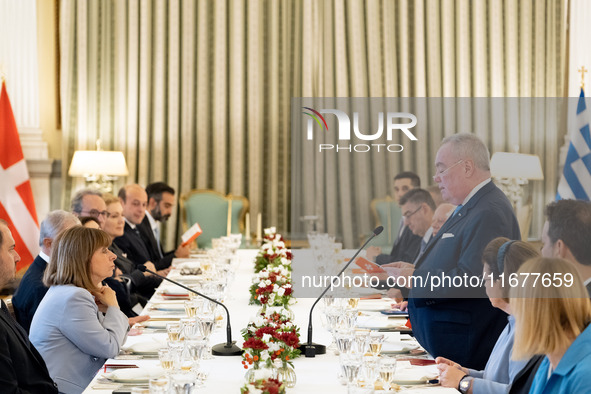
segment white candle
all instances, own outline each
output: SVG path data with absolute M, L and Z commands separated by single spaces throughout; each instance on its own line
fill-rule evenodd
M 228 203 L 227 223 L 227 236 L 230 236 L 231 234 L 232 215 L 232 200 L 230 199 Z
M 257 242 L 263 241 L 262 240 L 262 213 L 259 212 L 257 215 L 257 235 L 256 233 L 257 238 Z
M 251 240 L 250 225 L 250 215 L 248 211 L 245 216 L 245 238 L 248 242 L 249 241 Z

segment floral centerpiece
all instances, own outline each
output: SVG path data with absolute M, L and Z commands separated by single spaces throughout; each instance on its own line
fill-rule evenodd
M 253 279 L 253 283 L 250 288 L 250 304 L 262 305 L 264 310 L 268 306 L 280 306 L 286 309 L 295 302 L 292 296 L 293 290 L 291 280 L 291 274 L 289 270 L 282 266 L 265 269 L 256 274 Z
M 259 272 L 269 267 L 280 266 L 287 267 L 291 272 L 291 266 L 292 254 L 287 249 L 283 237 L 275 232 L 275 228 L 273 227 L 265 230 L 265 236 L 260 250 L 255 259 L 255 273 Z
M 263 368 L 272 369 L 278 366 L 278 373 L 281 379 L 291 388 L 295 383 L 295 374 L 291 360 L 292 360 L 300 355 L 299 344 L 299 328 L 293 324 L 291 320 L 285 313 L 274 312 L 268 315 L 261 314 L 252 319 L 242 333 L 244 340 L 243 348 L 244 350 L 242 365 L 247 369 L 252 366 L 252 370 L 257 370 Z M 249 376 L 253 377 L 256 376 L 254 372 Z
M 286 392 L 284 384 L 278 380 L 273 378 L 268 378 L 264 379 L 259 379 L 252 382 L 247 382 L 241 389 L 240 394 L 283 394 Z

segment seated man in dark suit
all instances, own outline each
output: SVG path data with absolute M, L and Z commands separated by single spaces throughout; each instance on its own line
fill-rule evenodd
M 11 316 L 4 301 L 0 301 L 1 306 L 0 313 L 0 386 L 2 393 L 18 393 L 22 392 L 35 393 L 58 393 L 57 386 L 51 378 L 45 363 L 41 356 L 30 342 L 26 333 Z M 16 265 L 21 258 L 15 250 L 15 243 L 11 233 L 5 221 L 0 220 L 0 289 L 15 277 Z
M 48 289 L 42 282 L 43 276 L 51 255 L 51 247 L 54 240 L 59 233 L 69 228 L 80 224 L 78 218 L 71 213 L 61 210 L 56 210 L 49 213 L 40 225 L 40 241 L 39 239 L 40 250 L 39 254 L 28 268 L 21 281 L 19 286 L 12 299 L 16 319 L 19 323 L 28 333 L 33 316 L 39 304 L 45 295 Z
M 405 224 L 404 217 L 401 221 L 400 230 L 391 250 L 390 254 L 381 254 L 381 248 L 373 246 L 368 247 L 366 251 L 366 257 L 371 260 L 375 260 L 376 264 L 384 264 L 396 261 L 413 261 L 419 252 L 421 241 L 421 237 L 414 234 Z M 403 195 L 404 195 L 410 190 L 415 189 L 420 187 L 420 179 L 417 174 L 408 171 L 399 173 L 394 177 L 393 192 L 394 200 L 398 203 Z
M 541 252 L 543 257 L 559 257 L 567 260 L 572 263 L 580 274 L 591 298 L 591 202 L 579 200 L 561 200 L 547 204 L 546 209 L 547 218 L 542 231 L 542 240 L 543 246 Z M 538 368 L 544 356 L 535 356 L 528 363 L 516 376 L 510 389 L 510 393 L 528 393 Z
M 458 206 L 453 214 L 443 225 L 435 237 L 428 243 L 424 252 L 413 264 L 404 262 L 392 263 L 391 267 L 400 268 L 400 276 L 421 278 L 423 285 L 417 280 L 410 285 L 408 308 L 413 332 L 418 341 L 433 357 L 442 356 L 474 369 L 483 369 L 496 342 L 506 323 L 506 315 L 491 305 L 482 287 L 472 281 L 458 283 L 455 279 L 464 277 L 480 279 L 482 275 L 482 253 L 486 245 L 494 238 L 502 236 L 512 239 L 520 239 L 519 227 L 511 205 L 504 193 L 491 182 L 488 150 L 482 141 L 473 134 L 457 134 L 444 138 L 435 158 L 436 175 L 434 179 L 441 189 L 444 200 Z M 432 282 L 426 279 L 443 276 L 451 279 L 431 288 Z
M 137 184 L 131 184 L 123 187 L 119 190 L 118 196 L 122 206 L 125 222 L 123 235 L 116 238 L 113 241 L 122 252 L 126 254 L 127 259 L 131 260 L 136 266 L 143 264 L 148 268 L 152 265 L 157 269 L 159 274 L 164 276 L 169 272 L 170 268 L 165 266 L 161 258 L 153 262 L 148 251 L 148 247 L 142 238 L 138 226 L 144 218 L 147 204 L 147 195 L 145 189 Z
M 145 188 L 148 198 L 148 202 L 144 217 L 142 221 L 138 226 L 141 235 L 147 247 L 152 261 L 160 261 L 159 267 L 170 267 L 173 257 L 184 258 L 189 257 L 189 245 L 185 246 L 179 245 L 176 250 L 164 253 L 160 240 L 161 235 L 160 228 L 161 223 L 166 221 L 171 216 L 175 202 L 175 192 L 173 188 L 162 182 L 157 182 L 149 185 Z

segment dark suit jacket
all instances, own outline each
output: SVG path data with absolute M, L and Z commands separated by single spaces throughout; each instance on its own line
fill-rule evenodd
M 113 243 L 110 248 L 110 249 L 117 257 L 114 263 L 122 272 L 126 276 L 130 278 L 132 285 L 130 291 L 131 295 L 136 295 L 137 300 L 144 306 L 146 301 L 153 295 L 154 291 L 160 284 L 162 280 L 154 276 L 147 276 L 142 272 L 138 270 L 136 265 L 124 255 L 124 253 L 117 245 Z
M 480 370 L 484 368 L 498 337 L 506 324 L 506 314 L 492 306 L 486 295 L 483 287 L 464 287 L 458 288 L 438 286 L 432 292 L 428 281 L 425 286 L 417 285 L 410 290 L 408 306 L 413 332 L 420 344 L 434 357 L 443 356 L 469 368 Z M 417 259 L 414 275 L 424 278 L 445 275 L 449 277 L 482 276 L 482 253 L 485 246 L 494 238 L 504 236 L 510 239 L 520 239 L 520 233 L 518 224 L 508 198 L 490 181 L 476 193 L 460 211 L 446 222 L 427 246 L 422 256 Z
M 42 280 L 47 264 L 38 254 L 23 276 L 19 286 L 12 300 L 15 316 L 18 322 L 28 334 L 33 316 L 38 306 L 48 290 L 48 288 L 43 284 Z
M 381 265 L 396 261 L 400 261 L 412 263 L 418 255 L 422 238 L 420 236 L 413 234 L 409 227 L 407 225 L 400 235 L 395 241 L 392 249 L 389 255 L 387 254 L 381 254 L 376 257 L 376 263 Z
M 158 269 L 168 268 L 171 264 L 174 257 L 174 251 L 172 251 L 165 253 L 159 245 L 156 239 L 147 216 L 144 216 L 144 219 L 138 227 L 142 239 L 147 247 L 151 260 Z
M 119 247 L 126 255 L 129 260 L 133 262 L 136 267 L 148 261 L 151 261 L 147 248 L 140 235 L 131 228 L 126 221 L 123 235 L 114 239 L 113 243 Z
M 45 363 L 40 355 L 35 348 L 30 342 L 26 334 L 6 312 L 0 310 L 0 391 L 7 394 L 12 393 L 58 393 L 57 385 L 53 381 L 50 376 Z

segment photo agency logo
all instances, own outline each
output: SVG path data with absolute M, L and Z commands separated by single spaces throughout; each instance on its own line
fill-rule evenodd
M 402 152 L 404 148 L 402 144 L 390 143 L 400 133 L 412 141 L 418 140 L 411 130 L 417 123 L 417 118 L 413 113 L 397 112 L 379 112 L 377 116 L 378 124 L 377 132 L 366 133 L 359 129 L 360 117 L 358 112 L 353 112 L 353 136 L 359 140 L 368 142 L 364 143 L 352 144 L 351 120 L 348 114 L 343 111 L 335 109 L 322 109 L 316 110 L 310 107 L 301 107 L 305 110 L 301 112 L 308 117 L 306 126 L 307 140 L 314 141 L 314 127 L 325 133 L 331 133 L 335 131 L 329 129 L 327 121 L 323 114 L 331 114 L 336 116 L 337 124 L 338 144 L 322 143 L 317 144 L 319 153 L 328 151 L 341 152 L 356 152 L 385 151 L 393 153 Z M 382 137 L 385 129 L 386 143 L 376 143 Z

